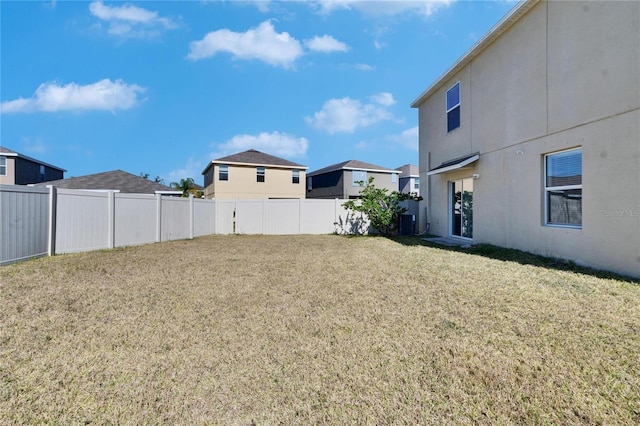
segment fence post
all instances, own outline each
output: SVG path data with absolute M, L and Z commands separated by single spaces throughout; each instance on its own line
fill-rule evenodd
M 107 212 L 108 216 L 107 221 L 107 247 L 112 250 L 115 246 L 114 238 L 115 234 L 115 191 L 109 191 L 107 199 L 108 201 Z
M 47 250 L 48 252 L 48 256 L 51 256 L 55 255 L 56 224 L 57 202 L 57 188 L 52 185 L 46 185 L 49 189 L 49 215 L 48 244 Z
M 162 209 L 162 205 L 161 194 L 156 194 L 156 242 L 161 242 L 161 229 L 162 215 L 161 211 Z
M 299 210 L 298 221 L 298 235 L 301 235 L 302 227 L 302 198 L 299 198 L 298 201 L 299 207 L 298 205 Z
M 189 239 L 193 239 L 194 237 L 194 229 L 195 223 L 194 212 L 194 198 L 192 193 L 189 193 Z

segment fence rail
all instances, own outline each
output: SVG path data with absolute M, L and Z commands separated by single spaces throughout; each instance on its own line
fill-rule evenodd
M 354 216 L 341 206 L 346 200 L 297 199 L 293 200 L 206 200 L 142 194 L 127 194 L 66 189 L 51 187 L 41 188 L 7 185 L 0 185 L 0 265 L 39 256 L 87 251 L 159 242 L 217 234 L 261 234 L 278 235 L 301 234 L 327 234 L 347 231 L 356 228 L 345 226 Z

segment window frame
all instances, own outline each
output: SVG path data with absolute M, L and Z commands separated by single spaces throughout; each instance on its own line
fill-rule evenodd
M 292 184 L 299 184 L 300 182 L 300 170 L 298 169 L 292 169 Z
M 457 128 L 461 127 L 461 119 L 460 112 L 461 100 L 460 85 L 460 81 L 458 81 L 454 84 L 447 90 L 445 95 L 447 124 L 447 133 L 451 132 Z M 457 86 L 457 103 L 449 107 L 449 93 Z M 450 114 L 454 113 L 457 108 L 457 126 L 453 127 L 450 127 Z
M 5 156 L 0 156 L 0 176 L 6 176 L 7 174 L 7 157 Z
M 256 167 L 256 182 L 260 183 L 264 183 L 266 180 L 266 171 L 265 167 L 261 166 L 257 166 L 259 167 Z
M 218 167 L 218 180 L 221 181 L 228 181 L 229 179 L 229 166 L 225 164 L 220 164 Z M 222 177 L 225 176 L 225 178 Z
M 46 178 L 46 169 L 45 165 L 41 164 L 39 166 L 39 176 L 40 182 L 45 182 Z
M 368 180 L 367 171 L 365 170 L 353 170 L 351 171 L 352 177 L 352 186 L 354 187 L 358 187 L 363 186 L 359 183 L 361 182 L 365 185 L 367 184 Z M 365 179 L 360 179 L 363 175 Z M 358 176 L 358 179 L 355 177 Z
M 550 227 L 557 227 L 575 229 L 582 229 L 582 191 L 583 187 L 582 180 L 583 169 L 582 164 L 582 148 L 581 146 L 543 154 L 543 182 L 544 214 L 544 225 Z M 556 155 L 570 152 L 573 151 L 579 151 L 580 157 L 580 184 L 548 186 L 548 159 Z M 568 191 L 570 190 L 580 190 L 580 210 L 581 214 L 580 219 L 580 224 L 561 223 L 551 222 L 550 214 L 549 207 L 550 209 L 549 196 L 552 191 Z

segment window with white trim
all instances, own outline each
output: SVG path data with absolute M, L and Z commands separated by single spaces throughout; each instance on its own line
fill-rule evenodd
M 545 200 L 545 224 L 580 228 L 582 224 L 582 148 L 578 148 L 554 153 L 546 154 L 544 160 L 545 180 L 544 184 Z
M 265 182 L 265 168 L 263 167 L 257 167 L 257 182 Z
M 364 171 L 353 170 L 352 173 L 352 185 L 354 186 L 358 186 L 365 185 L 367 182 L 367 173 L 368 172 Z
M 391 178 L 392 183 L 396 183 L 397 181 L 397 175 L 396 173 L 392 173 Z
M 414 183 L 414 188 L 415 190 L 419 190 L 420 186 L 420 184 L 419 179 L 415 179 L 415 178 L 413 179 Z
M 293 169 L 292 172 L 292 183 L 295 184 L 299 184 L 300 182 L 300 170 L 296 169 Z
M 4 156 L 0 156 L 0 176 L 6 176 L 7 172 L 7 167 L 6 162 L 7 158 Z
M 460 127 L 460 83 L 458 82 L 448 90 L 447 89 L 446 98 L 447 132 L 450 132 L 456 128 Z
M 228 170 L 228 165 L 220 165 L 219 168 L 219 180 L 222 181 L 228 181 L 229 177 Z

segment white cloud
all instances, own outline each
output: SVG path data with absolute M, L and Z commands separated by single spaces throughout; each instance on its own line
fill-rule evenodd
M 201 176 L 202 171 L 205 166 L 202 162 L 197 160 L 192 157 L 189 157 L 186 164 L 183 168 L 173 170 L 167 173 L 165 183 L 168 187 L 172 182 L 179 182 L 181 179 L 192 178 L 196 184 L 202 185 L 203 181 L 202 174 Z
M 109 22 L 110 25 L 107 31 L 110 35 L 121 37 L 140 38 L 150 38 L 159 36 L 163 30 L 173 29 L 177 28 L 177 24 L 168 18 L 162 17 L 156 12 L 130 5 L 116 6 L 106 6 L 100 1 L 95 1 L 89 4 L 89 9 L 92 14 L 101 20 Z
M 364 14 L 376 16 L 387 15 L 397 15 L 403 13 L 416 13 L 425 16 L 429 16 L 436 12 L 440 8 L 447 6 L 456 0 L 424 0 L 394 1 L 349 0 L 316 0 L 312 3 L 318 9 L 321 14 L 327 15 L 337 10 L 356 10 Z
M 47 152 L 47 148 L 44 142 L 41 138 L 37 138 L 23 137 L 22 142 L 23 150 L 28 153 L 33 154 L 43 155 Z
M 321 52 L 331 52 L 336 51 L 345 52 L 349 50 L 349 47 L 344 43 L 337 40 L 331 36 L 327 35 L 322 36 L 316 36 L 313 38 L 305 41 L 305 46 L 311 50 Z
M 417 152 L 419 145 L 419 137 L 418 126 L 414 127 L 406 130 L 401 133 L 401 134 L 393 136 L 392 139 L 397 143 L 406 148 Z
M 187 57 L 193 60 L 197 60 L 213 56 L 219 52 L 229 52 L 236 58 L 245 60 L 256 59 L 261 60 L 273 66 L 292 67 L 295 60 L 303 54 L 303 50 L 299 41 L 286 32 L 277 33 L 269 20 L 263 22 L 256 28 L 252 28 L 243 33 L 236 32 L 226 29 L 219 30 L 208 33 L 202 40 L 190 42 L 190 51 Z
M 53 82 L 44 83 L 39 86 L 32 97 L 27 99 L 21 98 L 9 101 L 2 102 L 1 109 L 2 113 L 8 113 L 51 112 L 73 110 L 77 111 L 88 110 L 99 110 L 114 111 L 118 109 L 126 110 L 135 106 L 141 101 L 138 96 L 147 89 L 135 84 L 127 84 L 120 80 L 112 81 L 108 79 L 104 79 L 95 83 L 83 86 L 73 83 L 61 86 Z
M 381 121 L 393 119 L 393 115 L 386 109 L 387 105 L 377 102 L 365 104 L 357 100 L 347 97 L 340 99 L 331 99 L 324 103 L 322 109 L 314 114 L 313 117 L 305 117 L 305 121 L 310 125 L 320 130 L 326 131 L 331 134 L 342 132 L 352 133 L 358 128 L 370 126 Z
M 391 93 L 385 92 L 380 92 L 380 93 L 370 96 L 369 98 L 372 102 L 377 103 L 381 105 L 388 106 L 394 105 L 396 102 Z
M 212 153 L 212 158 L 216 158 L 250 149 L 255 149 L 271 155 L 280 156 L 287 158 L 297 158 L 302 157 L 306 154 L 309 144 L 307 139 L 303 137 L 299 138 L 289 134 L 276 131 L 271 133 L 263 132 L 257 135 L 240 134 L 221 144 L 211 144 L 216 148 L 216 152 Z
M 361 71 L 371 71 L 375 70 L 375 67 L 365 63 L 354 64 L 354 68 Z

